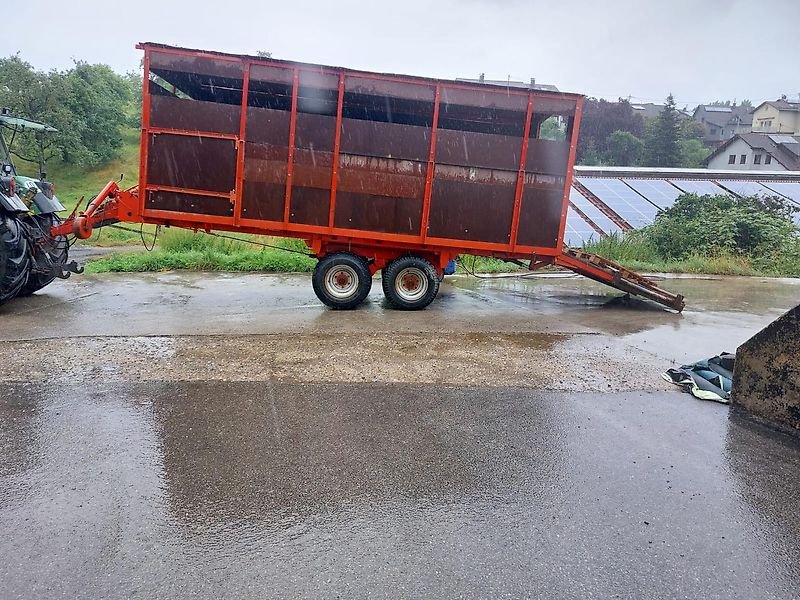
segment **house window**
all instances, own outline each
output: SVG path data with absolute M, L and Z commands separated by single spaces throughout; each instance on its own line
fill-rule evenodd
M 760 154 L 755 154 L 754 157 L 754 164 L 757 164 L 755 165 L 761 164 L 762 155 Z
M 740 157 L 740 164 L 746 164 L 747 155 L 746 154 L 742 154 Z
M 736 160 L 736 155 L 734 154 L 730 154 L 728 160 L 728 164 L 735 164 Z
M 764 164 L 768 165 L 771 164 L 772 160 L 772 156 L 771 153 L 767 153 L 765 159 Z

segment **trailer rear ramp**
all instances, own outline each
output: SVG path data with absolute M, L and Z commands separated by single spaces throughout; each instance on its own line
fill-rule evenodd
M 555 259 L 555 264 L 563 267 L 594 280 L 633 295 L 640 296 L 660 304 L 668 308 L 681 312 L 685 306 L 684 297 L 679 294 L 675 294 L 661 288 L 652 280 L 611 261 L 596 255 L 571 248 L 565 247 L 562 254 Z

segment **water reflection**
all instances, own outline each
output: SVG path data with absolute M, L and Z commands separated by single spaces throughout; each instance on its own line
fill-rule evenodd
M 342 508 L 363 508 L 387 502 L 421 506 L 485 500 L 501 497 L 544 495 L 558 482 L 562 449 L 558 415 L 552 414 L 552 405 L 523 405 L 510 391 L 431 389 L 417 385 L 286 385 L 231 383 L 190 383 L 163 389 L 152 404 L 161 441 L 168 497 L 175 516 L 190 523 L 218 524 L 241 519 L 265 519 L 280 527 L 292 524 L 294 517 L 318 514 Z M 521 434 L 531 427 L 539 433 L 534 439 Z

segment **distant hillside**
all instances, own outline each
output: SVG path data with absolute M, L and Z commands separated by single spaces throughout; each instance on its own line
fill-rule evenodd
M 120 149 L 119 157 L 102 166 L 92 167 L 84 167 L 68 165 L 58 161 L 50 161 L 47 165 L 47 178 L 55 184 L 57 196 L 69 211 L 73 209 L 79 197 L 83 195 L 88 199 L 97 194 L 110 179 L 119 180 L 120 175 L 125 174 L 120 187 L 129 187 L 138 183 L 139 161 L 139 139 L 140 133 L 138 129 L 128 128 L 123 131 L 123 145 Z M 34 164 L 16 160 L 18 171 L 23 175 L 36 176 L 38 167 Z

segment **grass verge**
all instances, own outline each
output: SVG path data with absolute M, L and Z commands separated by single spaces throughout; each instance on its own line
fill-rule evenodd
M 584 251 L 596 254 L 636 271 L 649 272 L 732 275 L 747 276 L 796 277 L 800 276 L 800 260 L 790 257 L 771 260 L 760 260 L 728 252 L 722 252 L 709 256 L 694 254 L 679 260 L 664 259 L 655 250 L 645 237 L 633 232 L 624 236 L 612 235 L 597 241 L 591 242 L 584 247 Z
M 195 234 L 188 230 L 171 229 L 163 232 L 158 241 L 158 248 L 151 252 L 143 251 L 113 254 L 88 263 L 85 268 L 89 272 L 135 272 L 180 270 L 250 272 L 307 272 L 312 270 L 316 262 L 314 258 L 296 252 L 310 252 L 302 240 L 239 235 L 234 239 L 220 238 L 201 233 Z M 248 242 L 247 240 L 274 245 L 282 249 L 261 247 Z

